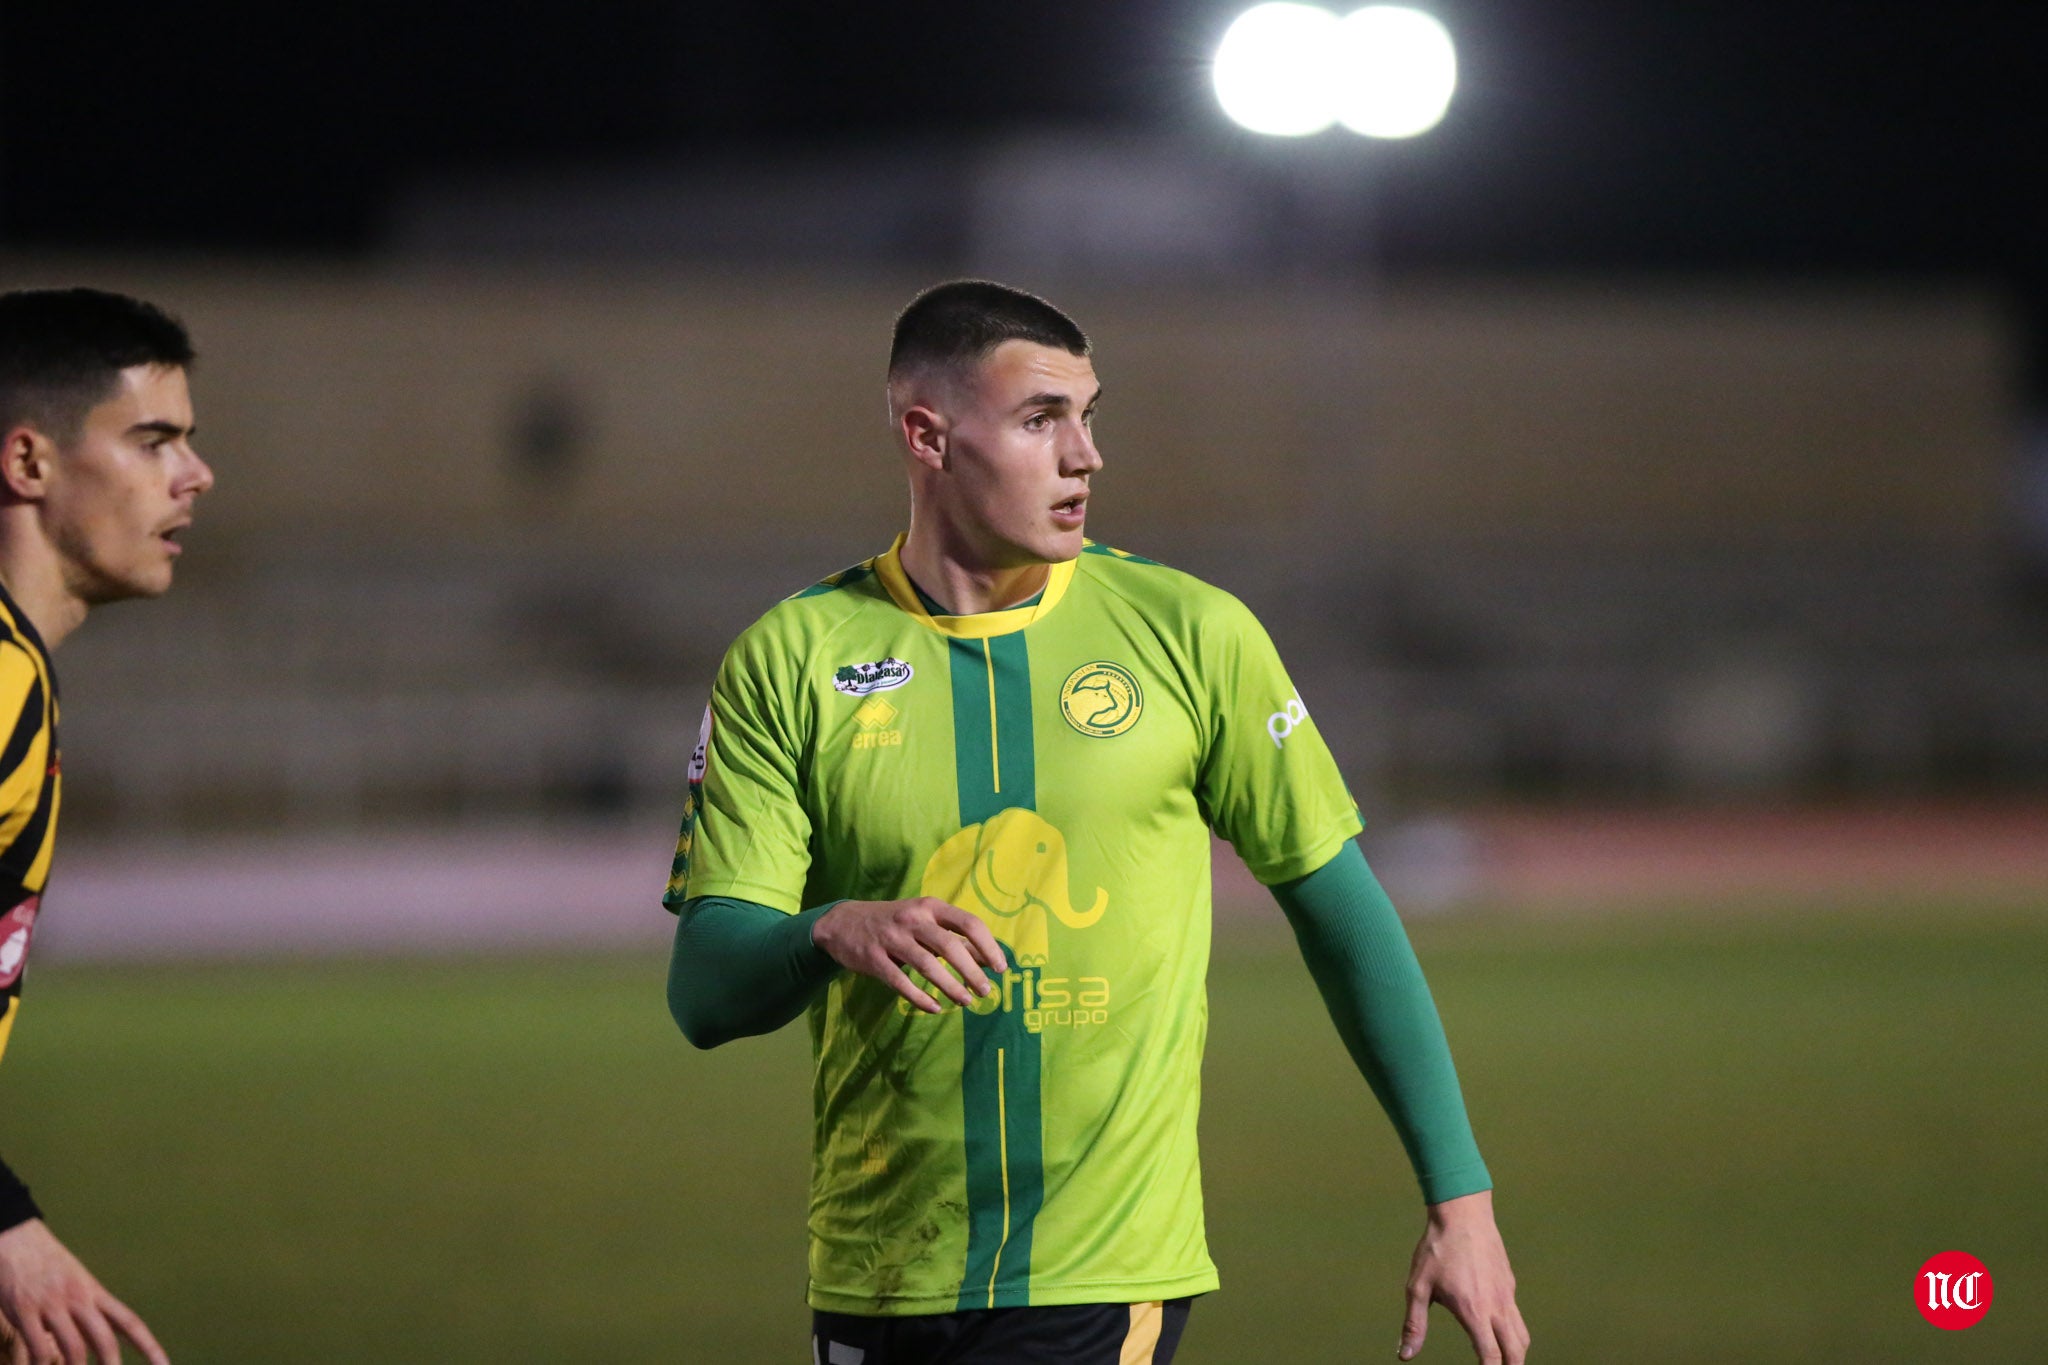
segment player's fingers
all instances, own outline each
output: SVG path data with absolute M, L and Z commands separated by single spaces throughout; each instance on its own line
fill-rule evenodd
M 74 1319 L 81 1336 L 88 1342 L 93 1353 L 102 1365 L 121 1365 L 121 1349 L 112 1327 L 104 1316 L 90 1305 L 78 1311 Z
M 933 916 L 944 926 L 967 940 L 979 962 L 989 970 L 998 973 L 1009 970 L 1009 962 L 1000 943 L 996 940 L 986 923 L 976 916 L 944 902 L 939 902 Z
M 933 953 L 914 941 L 901 958 L 904 966 L 917 969 L 951 1001 L 963 1007 L 971 1007 L 975 998 L 969 991 L 967 986 Z
M 1530 1341 L 1530 1335 L 1518 1308 L 1512 1305 L 1498 1327 L 1498 1335 L 1503 1347 L 1503 1365 L 1525 1365 Z
M 90 1365 L 85 1342 L 67 1313 L 53 1310 L 37 1324 L 43 1329 L 43 1342 L 33 1342 L 32 1358 L 42 1365 L 43 1361 L 60 1362 L 64 1365 Z
M 1502 1344 L 1497 1336 L 1495 1315 L 1487 1310 L 1487 1306 L 1466 1295 L 1446 1296 L 1443 1301 L 1471 1339 L 1479 1365 L 1502 1365 Z
M 123 1303 L 109 1295 L 104 1297 L 101 1303 L 102 1310 L 113 1323 L 142 1353 L 149 1365 L 169 1365 L 168 1355 L 155 1338 L 141 1317 Z
M 0 1346 L 7 1350 L 8 1365 L 31 1365 L 27 1346 L 20 1333 L 16 1331 L 14 1323 L 4 1309 L 0 1309 Z
M 867 973 L 888 985 L 921 1011 L 929 1013 L 942 1013 L 942 1006 L 912 980 L 895 962 L 883 956 Z
M 1427 1334 L 1429 1301 L 1427 1293 L 1414 1284 L 1409 1287 L 1407 1310 L 1397 1357 L 1402 1360 L 1412 1359 L 1422 1348 Z
M 974 959 L 967 940 L 958 934 L 939 926 L 933 926 L 928 939 L 920 939 L 921 944 L 945 959 L 955 973 L 977 997 L 991 994 L 993 988 L 988 978 Z

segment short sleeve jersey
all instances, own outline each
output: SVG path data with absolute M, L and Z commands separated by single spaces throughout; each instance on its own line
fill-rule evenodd
M 0 588 L 0 726 L 5 726 L 4 748 L 0 748 L 0 1055 L 4 1055 L 18 1009 L 20 992 L 40 899 L 48 876 L 61 788 L 57 740 L 58 701 L 54 674 L 41 638 L 4 588 Z
M 941 898 L 985 920 L 1011 959 L 994 995 L 974 1008 L 927 1015 L 868 977 L 842 972 L 811 1005 L 815 1124 L 808 1300 L 817 1309 L 875 1315 L 1172 1298 L 1217 1287 L 1205 1239 L 1196 1139 L 1211 921 L 1210 828 L 1227 839 L 1264 883 L 1296 879 L 1326 864 L 1360 828 L 1356 807 L 1264 630 L 1237 599 L 1184 573 L 1102 546 L 1051 569 L 1043 595 L 1025 607 L 965 617 L 933 616 L 903 571 L 899 540 L 888 552 L 785 600 L 739 638 L 720 667 L 697 752 L 667 903 L 716 894 L 791 911 L 837 899 Z

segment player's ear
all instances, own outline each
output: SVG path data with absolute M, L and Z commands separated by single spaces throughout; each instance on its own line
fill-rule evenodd
M 47 496 L 56 454 L 55 444 L 33 426 L 22 424 L 9 429 L 0 440 L 0 483 L 12 501 L 39 501 Z
M 899 418 L 899 427 L 907 452 L 913 460 L 935 471 L 943 471 L 949 468 L 949 432 L 943 415 L 927 405 L 917 404 L 904 409 Z

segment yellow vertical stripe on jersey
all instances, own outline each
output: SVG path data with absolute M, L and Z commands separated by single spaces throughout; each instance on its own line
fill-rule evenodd
M 1011 1209 L 1007 1135 L 1008 1130 L 1005 1088 L 1005 1049 L 998 1047 L 997 1052 L 997 1084 L 999 1145 L 1003 1198 L 1003 1231 L 995 1253 L 989 1285 L 989 1307 L 995 1307 L 996 1287 L 1003 1251 L 1007 1245 L 1011 1229 Z
M 4 1009 L 0 1009 L 0 1058 L 4 1056 L 18 1006 L 18 997 L 11 997 L 6 1000 Z
M 1118 1365 L 1150 1365 L 1163 1330 L 1163 1300 L 1129 1304 L 1130 1326 L 1118 1360 Z
M 988 683 L 993 785 L 992 789 L 995 794 L 1001 794 L 1001 770 L 999 736 L 999 726 L 997 720 L 997 709 L 996 676 L 988 640 L 983 638 L 982 645 Z

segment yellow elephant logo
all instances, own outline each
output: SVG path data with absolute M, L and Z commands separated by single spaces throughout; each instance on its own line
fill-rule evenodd
M 1034 811 L 1009 807 L 980 824 L 969 825 L 947 839 L 932 855 L 923 874 L 921 894 L 948 901 L 985 921 L 997 939 L 1008 946 L 1015 966 L 1045 966 L 1049 958 L 1049 915 L 1068 929 L 1085 929 L 1098 922 L 1109 906 L 1108 891 L 1098 886 L 1088 910 L 1076 909 L 1069 895 L 1068 856 L 1064 834 Z

